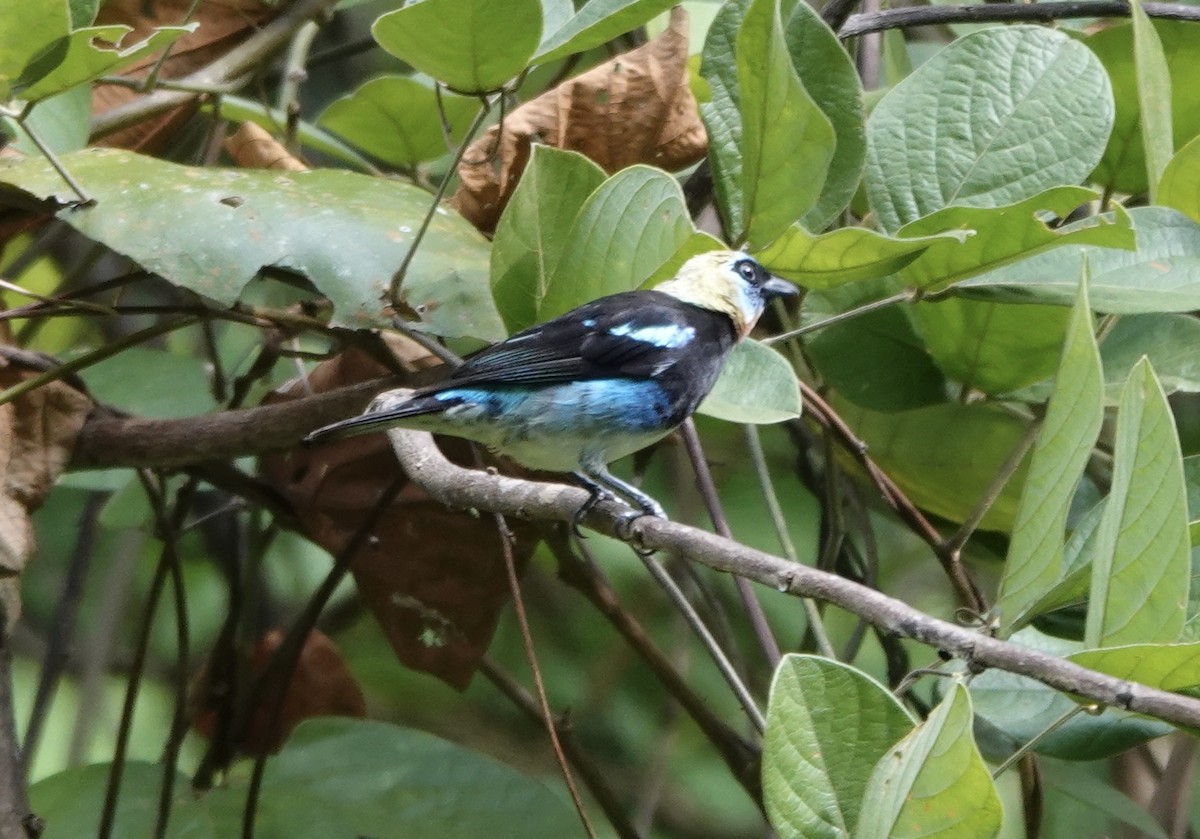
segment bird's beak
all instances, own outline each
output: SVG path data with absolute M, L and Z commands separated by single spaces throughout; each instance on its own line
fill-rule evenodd
M 772 275 L 761 287 L 761 294 L 766 301 L 778 297 L 789 297 L 799 295 L 799 288 L 794 284 L 789 281 L 773 276 Z

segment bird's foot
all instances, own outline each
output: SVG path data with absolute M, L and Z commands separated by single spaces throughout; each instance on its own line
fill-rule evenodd
M 580 507 L 573 516 L 571 520 L 572 531 L 578 538 L 587 539 L 581 528 L 584 521 L 594 508 L 602 501 L 611 501 L 616 499 L 613 494 L 598 486 L 588 487 L 590 493 L 589 497 Z
M 667 520 L 667 516 L 660 506 L 654 504 L 652 509 L 647 505 L 642 505 L 642 509 L 632 509 L 618 516 L 614 524 L 614 534 L 620 539 L 628 543 L 637 554 L 647 556 L 654 554 L 655 549 L 649 548 L 643 543 L 640 531 L 634 528 L 635 522 L 647 516 Z

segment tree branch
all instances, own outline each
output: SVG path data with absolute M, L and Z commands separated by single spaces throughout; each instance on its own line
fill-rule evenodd
M 1099 673 L 1062 659 L 928 616 L 898 600 L 835 575 L 809 568 L 694 528 L 646 516 L 632 524 L 633 538 L 647 548 L 670 552 L 719 570 L 741 575 L 785 593 L 827 601 L 861 617 L 882 630 L 929 645 L 975 664 L 1028 676 L 1055 689 L 1076 694 L 1097 703 L 1151 716 L 1183 726 L 1200 727 L 1200 701 Z M 410 478 L 443 503 L 528 518 L 569 521 L 588 496 L 584 490 L 566 485 L 540 483 L 468 469 L 454 465 L 443 456 L 427 433 L 396 429 L 388 432 L 398 459 Z M 606 535 L 619 536 L 624 506 L 604 501 L 587 518 L 588 526 Z
M 851 15 L 838 31 L 839 38 L 844 39 L 891 29 L 959 23 L 980 23 L 1020 21 L 1047 22 L 1062 19 L 1100 17 L 1129 17 L 1130 5 L 1124 0 L 1069 0 L 1065 2 L 1018 4 L 947 5 L 899 8 Z M 1177 4 L 1146 2 L 1142 6 L 1150 17 L 1175 20 L 1200 21 L 1200 7 Z

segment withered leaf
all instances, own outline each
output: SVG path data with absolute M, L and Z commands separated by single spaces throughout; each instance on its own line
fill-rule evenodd
M 35 550 L 35 539 L 30 514 L 40 506 L 68 462 L 76 438 L 93 406 L 88 396 L 65 382 L 55 381 L 36 389 L 0 406 L 0 596 L 9 625 L 19 617 L 20 603 L 16 580 Z M 0 354 L 0 388 L 11 387 L 41 371 L 23 362 L 30 354 L 11 348 Z
M 610 173 L 641 162 L 671 170 L 685 167 L 699 161 L 707 151 L 707 139 L 688 80 L 688 15 L 680 5 L 672 10 L 668 29 L 648 43 L 561 84 L 505 116 L 502 126 L 494 126 L 468 148 L 458 169 L 461 185 L 451 200 L 457 210 L 483 231 L 492 231 L 528 160 L 530 144 L 536 142 L 583 153 Z
M 263 169 L 280 169 L 288 171 L 307 171 L 309 167 L 290 152 L 287 148 L 264 129 L 252 122 L 243 122 L 233 135 L 226 139 L 224 146 L 237 165 L 244 168 Z
M 502 546 L 493 517 L 447 508 L 430 498 L 419 486 L 407 483 L 351 566 L 360 595 L 404 665 L 434 675 L 460 690 L 468 684 L 493 635 L 500 613 L 509 596 Z M 385 434 L 371 434 L 262 459 L 261 472 L 294 507 L 307 535 L 335 554 L 346 546 L 382 493 L 401 473 Z M 316 393 L 385 375 L 388 370 L 352 349 L 316 368 L 307 383 Z M 423 384 L 417 370 L 437 362 L 414 343 L 392 336 L 402 364 L 414 373 L 405 385 Z M 515 537 L 514 557 L 520 569 L 532 554 L 537 531 L 527 522 L 509 521 Z M 465 441 L 445 437 L 440 442 L 450 458 L 465 465 L 474 466 L 473 452 Z M 299 389 L 274 398 L 297 398 Z

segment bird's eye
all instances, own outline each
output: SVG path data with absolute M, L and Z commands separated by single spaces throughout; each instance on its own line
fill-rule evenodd
M 737 264 L 736 269 L 742 278 L 749 282 L 754 282 L 756 278 L 755 264 L 748 260 L 743 260 Z

